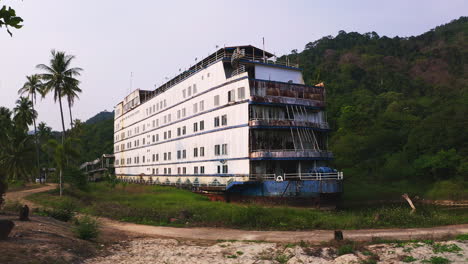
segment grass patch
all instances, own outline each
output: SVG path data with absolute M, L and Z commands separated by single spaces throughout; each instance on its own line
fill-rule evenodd
M 354 244 L 346 244 L 339 246 L 337 250 L 337 253 L 339 256 L 347 254 L 351 254 L 354 253 L 355 249 Z
M 467 241 L 468 239 L 468 234 L 460 234 L 458 235 L 457 235 L 455 239 L 461 241 Z
M 60 198 L 56 190 L 45 193 L 39 193 L 31 195 L 27 198 L 46 207 L 58 208 L 64 201 L 72 202 L 78 208 L 79 212 L 130 222 L 153 225 L 168 226 L 228 227 L 252 230 L 292 230 L 337 229 L 383 228 L 394 227 L 425 227 L 463 223 L 468 216 L 468 210 L 463 211 L 453 210 L 441 210 L 433 206 L 420 206 L 415 213 L 411 214 L 407 205 L 389 205 L 373 207 L 359 208 L 337 211 L 324 211 L 305 208 L 277 207 L 270 207 L 248 204 L 238 204 L 210 201 L 207 197 L 184 190 L 163 186 L 152 186 L 132 184 L 117 184 L 113 189 L 108 183 L 91 183 L 87 192 L 65 188 L 64 197 Z M 375 220 L 375 214 L 379 214 L 379 221 Z
M 412 256 L 404 256 L 402 259 L 403 262 L 408 263 L 413 262 L 418 260 Z
M 420 261 L 423 263 L 440 264 L 448 264 L 451 262 L 447 259 L 442 257 L 432 257 L 428 260 L 424 260 Z
M 444 253 L 442 252 L 456 253 L 462 251 L 462 249 L 458 246 L 454 244 L 445 244 L 435 243 L 433 246 L 433 252 L 436 253 Z

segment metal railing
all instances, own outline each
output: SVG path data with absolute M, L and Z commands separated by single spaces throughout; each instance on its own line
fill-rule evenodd
M 250 79 L 250 83 L 251 95 L 260 96 L 274 96 L 289 97 L 309 100 L 324 101 L 324 90 L 322 87 L 310 86 L 301 84 L 280 82 L 263 80 L 254 79 Z
M 323 129 L 329 129 L 329 124 L 326 122 L 315 122 L 312 120 L 301 120 L 297 119 L 279 118 L 250 118 L 251 124 L 252 125 L 264 125 L 264 123 L 270 125 L 276 125 L 280 126 L 283 125 L 294 126 L 315 127 Z

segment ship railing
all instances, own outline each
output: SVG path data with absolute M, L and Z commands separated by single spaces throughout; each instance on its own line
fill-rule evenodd
M 272 174 L 253 174 L 249 175 L 249 181 L 253 181 L 272 180 L 279 181 L 302 180 L 343 180 L 343 172 L 308 172 L 294 173 Z
M 255 79 L 250 79 L 250 85 L 251 95 L 256 96 L 275 96 L 288 97 L 302 99 L 320 101 L 324 101 L 324 87 L 311 86 L 302 84 L 281 82 L 265 80 Z
M 265 122 L 278 121 L 295 122 L 302 123 L 300 122 L 306 123 L 311 126 L 320 128 L 325 129 L 329 129 L 329 124 L 326 122 L 316 122 L 313 120 L 309 120 L 305 119 L 301 120 L 302 119 L 278 118 L 260 118 L 256 117 L 254 118 L 250 118 L 249 122 L 250 121 L 256 121 Z

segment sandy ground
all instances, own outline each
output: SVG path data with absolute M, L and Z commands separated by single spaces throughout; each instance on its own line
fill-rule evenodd
M 245 242 L 222 242 L 211 245 L 199 245 L 173 239 L 146 239 L 130 241 L 125 247 L 115 246 L 111 251 L 111 255 L 87 260 L 85 264 L 104 264 L 127 263 L 137 264 L 148 263 L 169 263 L 174 264 L 201 263 L 286 263 L 290 264 L 303 263 L 329 264 L 362 263 L 402 263 L 412 257 L 413 263 L 421 263 L 425 260 L 429 260 L 433 257 L 442 257 L 453 263 L 468 263 L 468 242 L 454 241 L 440 242 L 444 245 L 455 245 L 459 248 L 459 252 L 451 252 L 435 253 L 433 245 L 421 242 L 402 245 L 392 244 L 381 244 L 362 247 L 357 252 L 338 256 L 336 247 L 314 247 L 294 245 L 288 245 L 273 243 Z

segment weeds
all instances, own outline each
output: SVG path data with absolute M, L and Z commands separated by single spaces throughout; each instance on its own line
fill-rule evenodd
M 457 235 L 455 239 L 461 241 L 467 241 L 468 239 L 468 234 L 460 234 L 458 235 Z
M 76 207 L 74 203 L 70 201 L 65 200 L 57 205 L 58 206 L 51 209 L 43 209 L 38 212 L 39 214 L 51 217 L 56 219 L 62 221 L 66 222 L 72 219 L 75 213 Z
M 440 264 L 447 264 L 451 262 L 447 259 L 442 257 L 432 257 L 428 260 L 424 260 L 420 261 L 423 263 Z
M 436 253 L 450 252 L 451 253 L 457 253 L 463 250 L 458 246 L 454 244 L 444 244 L 436 243 L 434 244 L 433 245 L 433 252 Z
M 337 253 L 339 256 L 347 254 L 351 254 L 354 253 L 354 244 L 346 244 L 341 246 L 340 246 L 337 251 Z
M 292 256 L 289 256 L 284 254 L 281 254 L 277 255 L 275 259 L 278 263 L 283 264 L 287 263 L 291 257 Z
M 418 260 L 412 256 L 404 256 L 402 259 L 403 262 L 408 263 L 413 262 Z

